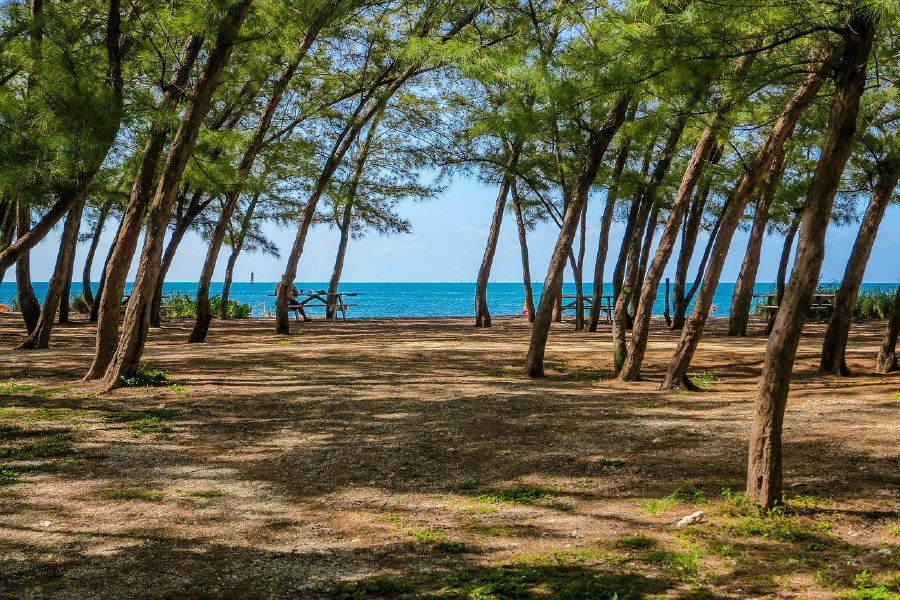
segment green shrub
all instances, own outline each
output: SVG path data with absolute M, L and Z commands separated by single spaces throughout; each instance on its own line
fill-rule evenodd
M 854 308 L 854 316 L 867 319 L 888 319 L 891 313 L 894 301 L 895 291 L 880 288 L 868 290 L 861 290 L 857 298 L 856 304 Z
M 151 369 L 147 362 L 141 362 L 136 372 L 132 377 L 126 378 L 123 376 L 122 381 L 126 387 L 151 387 L 171 384 L 169 377 L 165 372 L 157 369 Z
M 165 305 L 168 309 L 169 314 L 174 317 L 195 317 L 197 313 L 197 302 L 194 298 L 187 294 L 182 292 L 177 292 Z M 227 303 L 227 316 L 230 318 L 245 318 L 251 316 L 252 310 L 251 306 L 236 300 L 230 299 Z M 218 317 L 221 306 L 221 295 L 213 295 L 209 300 L 211 314 L 215 317 Z
M 91 308 L 82 292 L 78 292 L 72 298 L 70 304 L 71 310 L 80 314 L 90 314 Z

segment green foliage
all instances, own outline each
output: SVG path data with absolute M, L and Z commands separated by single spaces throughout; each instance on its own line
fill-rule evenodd
M 641 535 L 636 535 L 632 536 L 624 537 L 616 541 L 616 547 L 634 550 L 645 550 L 653 548 L 657 545 L 658 541 L 654 538 Z
M 228 495 L 225 491 L 215 490 L 184 490 L 181 492 L 183 496 L 187 497 L 208 499 L 224 497 Z
M 126 387 L 153 387 L 166 385 L 170 385 L 172 382 L 168 375 L 162 370 L 153 369 L 145 362 L 141 362 L 137 370 L 133 376 L 127 378 L 123 377 L 123 382 Z
M 170 439 L 174 429 L 170 423 L 181 419 L 181 413 L 179 409 L 156 408 L 143 411 L 120 411 L 108 413 L 107 420 L 115 422 L 125 423 L 126 427 L 136 438 L 147 434 L 154 434 L 157 439 L 165 440 Z
M 179 318 L 196 317 L 197 313 L 197 301 L 191 296 L 182 292 L 178 292 L 171 297 L 165 304 L 167 312 L 170 316 Z M 230 298 L 227 303 L 227 314 L 228 318 L 246 318 L 252 315 L 252 307 L 249 305 Z M 220 314 L 221 302 L 221 295 L 213 295 L 209 300 L 211 314 L 216 317 Z
M 844 596 L 850 600 L 900 600 L 900 591 L 893 591 L 888 589 L 885 585 L 878 583 L 872 573 L 868 571 L 864 571 L 855 576 L 853 581 L 854 589 Z
M 518 485 L 511 488 L 486 491 L 475 497 L 475 500 L 487 503 L 501 503 L 506 502 L 512 504 L 529 504 L 539 499 L 547 498 L 551 498 L 559 495 L 559 490 L 551 487 L 546 487 L 526 485 Z
M 886 290 L 881 288 L 860 290 L 854 309 L 854 316 L 866 319 L 885 319 L 889 318 L 893 308 L 895 296 L 895 291 Z
M 602 466 L 611 467 L 620 467 L 625 465 L 625 461 L 621 459 L 604 457 L 602 457 L 597 459 L 597 464 Z
M 86 300 L 83 292 L 78 292 L 72 297 L 71 304 L 71 309 L 76 312 L 80 314 L 89 314 L 91 310 L 90 306 Z
M 692 383 L 696 386 L 702 389 L 707 389 L 713 386 L 718 380 L 717 376 L 715 374 L 708 372 L 703 373 L 699 374 L 692 377 Z
M 370 598 L 386 598 L 409 592 L 413 590 L 413 586 L 408 582 L 398 579 L 382 577 L 374 579 L 357 581 L 344 584 L 338 589 L 338 597 L 342 600 L 352 600 Z

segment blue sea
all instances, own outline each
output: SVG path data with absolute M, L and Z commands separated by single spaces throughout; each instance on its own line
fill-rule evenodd
M 358 305 L 348 309 L 348 317 L 426 317 L 449 316 L 474 317 L 474 303 L 475 283 L 359 283 L 347 282 L 340 285 L 341 292 L 356 292 L 362 295 L 347 300 Z M 493 315 L 506 315 L 521 314 L 524 303 L 524 291 L 522 283 L 490 283 L 488 289 L 488 304 Z M 274 293 L 275 282 L 237 282 L 232 284 L 230 297 L 253 307 L 255 316 L 274 309 L 274 297 L 267 295 Z M 734 283 L 722 283 L 718 287 L 714 302 L 717 308 L 715 316 L 728 316 Z M 165 294 L 184 293 L 195 297 L 197 284 L 190 282 L 167 282 L 164 287 Z M 10 304 L 16 293 L 16 282 L 5 281 L 0 286 L 0 303 Z M 326 282 L 296 282 L 297 288 L 318 290 L 327 288 Z M 663 314 L 665 288 L 662 284 L 654 308 L 654 314 Z M 41 301 L 47 290 L 48 282 L 35 282 L 32 287 Z M 897 283 L 865 283 L 863 289 L 880 288 L 895 290 Z M 768 292 L 774 287 L 772 283 L 758 283 L 755 288 L 758 293 Z M 571 283 L 564 285 L 564 294 L 575 294 L 575 285 Z M 221 283 L 212 283 L 211 295 L 221 293 Z M 533 287 L 536 300 L 540 295 L 542 284 L 537 282 Z M 612 284 L 608 283 L 604 286 L 605 293 L 612 294 Z M 73 283 L 72 292 L 80 291 L 81 283 Z M 591 294 L 591 286 L 585 286 L 585 294 Z M 311 309 L 310 313 L 322 312 L 322 309 Z

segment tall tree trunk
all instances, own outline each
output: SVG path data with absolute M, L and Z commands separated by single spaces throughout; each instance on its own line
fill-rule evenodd
M 770 170 L 762 192 L 759 196 L 746 252 L 733 294 L 730 310 L 728 336 L 746 337 L 756 279 L 761 256 L 761 250 L 770 216 L 769 210 L 782 177 L 784 161 L 784 150 L 777 155 Z
M 705 248 L 701 261 L 701 265 L 690 292 L 687 291 L 687 277 L 691 261 L 693 257 L 699 235 L 702 219 L 712 187 L 712 179 L 711 174 L 707 173 L 704 184 L 694 199 L 687 218 L 684 222 L 682 230 L 681 243 L 672 293 L 673 303 L 673 316 L 670 328 L 674 330 L 681 330 L 684 326 L 688 306 L 696 290 L 698 281 L 702 278 L 708 256 L 715 238 L 715 234 L 711 235 Z M 716 165 L 722 157 L 724 145 L 718 143 L 711 151 L 709 165 Z
M 654 203 L 654 205 L 648 220 L 645 236 L 644 236 L 641 250 L 640 259 L 636 284 L 640 286 L 646 275 L 647 267 L 649 260 L 649 256 L 655 236 L 655 232 L 659 224 L 659 218 L 662 206 L 660 202 Z M 640 288 L 637 288 L 631 299 L 631 314 L 636 314 L 639 300 L 639 294 Z
M 616 303 L 623 287 L 624 283 L 627 264 L 629 257 L 631 243 L 637 227 L 638 215 L 641 206 L 642 196 L 640 187 L 635 194 L 630 207 L 620 248 L 613 274 L 613 302 Z M 640 181 L 646 181 L 648 175 L 656 140 L 653 139 L 645 152 L 641 169 Z
M 140 235 L 146 211 L 151 198 L 155 174 L 170 130 L 169 115 L 175 111 L 184 96 L 183 91 L 195 61 L 203 45 L 203 37 L 192 35 L 185 40 L 180 57 L 180 63 L 173 73 L 155 112 L 156 116 L 151 126 L 136 173 L 129 200 L 124 213 L 102 277 L 103 292 L 96 303 L 97 309 L 97 328 L 94 359 L 85 377 L 86 380 L 103 378 L 117 348 L 118 330 L 121 302 L 128 274 Z
M 147 225 L 141 259 L 126 311 L 121 335 L 113 356 L 103 377 L 104 389 L 112 389 L 121 385 L 122 379 L 133 376 L 137 369 L 149 329 L 150 306 L 161 262 L 162 247 L 176 196 L 180 187 L 183 174 L 203 121 L 210 108 L 213 93 L 217 87 L 220 75 L 227 64 L 242 25 L 250 8 L 251 0 L 241 0 L 231 5 L 219 25 L 214 47 L 210 51 L 204 68 L 197 80 L 192 97 L 185 110 L 179 127 L 171 143 L 155 194 Z
M 535 316 L 535 308 L 530 270 L 529 255 L 527 241 L 527 233 L 525 225 L 521 203 L 521 198 L 519 197 L 515 180 L 512 181 L 511 190 L 521 252 L 524 291 L 525 295 L 525 310 L 527 311 L 529 323 L 533 323 Z
M 609 236 L 614 215 L 615 205 L 618 195 L 620 181 L 630 150 L 630 138 L 625 138 L 619 150 L 607 194 L 606 202 L 601 220 L 601 226 L 596 259 L 593 284 L 591 308 L 588 325 L 588 330 L 596 333 L 600 315 L 600 305 L 602 301 L 604 284 L 604 272 L 609 243 Z
M 91 270 L 96 251 L 98 247 L 107 217 L 112 206 L 112 202 L 106 202 L 101 207 L 86 258 L 82 273 L 82 292 L 88 306 L 92 307 L 94 303 L 94 295 L 91 286 Z
M 75 250 L 73 247 L 72 254 L 72 259 L 65 274 L 65 278 L 60 296 L 59 313 L 58 323 L 64 324 L 69 322 L 69 317 L 71 301 L 71 286 L 73 277 L 74 265 L 74 256 Z
M 16 229 L 16 203 L 6 198 L 0 198 L 0 250 L 9 246 L 14 240 Z M 2 284 L 6 271 L 4 268 L 0 273 L 0 284 Z
M 881 172 L 871 193 L 870 203 L 864 216 L 840 286 L 836 292 L 831 318 L 825 333 L 819 371 L 826 374 L 848 376 L 850 372 L 846 362 L 846 350 L 854 309 L 867 264 L 882 220 L 900 177 L 900 163 L 886 166 Z
M 898 287 L 895 297 L 889 321 L 884 334 L 876 362 L 876 370 L 880 373 L 890 373 L 900 369 L 900 362 L 897 357 L 896 350 L 897 342 L 900 335 L 900 287 Z
M 199 281 L 197 295 L 197 314 L 195 323 L 189 338 L 189 343 L 200 343 L 205 341 L 212 317 L 209 299 L 209 291 L 217 260 L 235 208 L 257 156 L 262 148 L 273 118 L 286 90 L 298 67 L 318 34 L 319 30 L 324 23 L 323 17 L 331 12 L 330 2 L 329 8 L 320 12 L 315 24 L 302 40 L 297 55 L 285 65 L 271 92 L 265 107 L 261 114 L 254 134 L 236 170 L 235 181 L 228 192 L 219 217 L 208 244 L 208 250 Z
M 487 302 L 487 290 L 490 273 L 499 238 L 499 234 L 505 207 L 514 176 L 511 171 L 515 169 L 522 143 L 514 142 L 511 148 L 506 167 L 496 201 L 482 262 L 479 269 L 476 281 L 475 308 L 476 318 L 475 327 L 491 327 L 491 317 Z
M 875 17 L 868 11 L 853 12 L 844 37 L 845 44 L 841 61 L 835 71 L 835 88 L 829 121 L 819 159 L 805 204 L 800 243 L 792 274 L 779 308 L 774 327 L 768 341 L 756 402 L 756 410 L 750 435 L 747 481 L 747 495 L 750 500 L 768 508 L 782 501 L 782 428 L 791 375 L 798 345 L 811 298 L 816 288 L 824 253 L 825 236 L 834 200 L 853 142 L 861 97 L 865 89 L 867 64 L 874 40 L 876 27 Z
M 657 203 L 657 192 L 668 170 L 687 122 L 687 113 L 685 112 L 671 129 L 665 146 L 655 166 L 650 180 L 644 185 L 641 195 L 641 207 L 628 248 L 628 268 L 621 291 L 616 299 L 613 323 L 613 359 L 615 372 L 619 374 L 627 358 L 626 330 L 631 326 L 628 311 L 628 307 L 639 281 L 642 246 L 641 232 L 647 227 L 646 237 L 652 238 L 650 218 L 652 211 L 655 219 L 658 214 Z
M 16 264 L 17 295 L 21 313 L 29 336 L 33 333 L 37 326 L 41 310 L 41 306 L 37 299 L 31 283 L 30 266 L 30 251 L 22 252 Z M 17 234 L 20 239 L 29 233 L 31 225 L 31 210 L 24 201 L 19 201 L 17 208 Z
M 71 273 L 87 188 L 75 191 L 81 193 L 81 197 L 70 203 L 71 208 L 65 223 L 54 273 L 49 283 L 47 292 L 35 330 L 16 348 L 21 350 L 36 349 L 44 349 L 48 347 L 54 320 L 61 302 L 68 275 Z
M 526 359 L 526 373 L 531 377 L 544 377 L 543 360 L 553 314 L 553 307 L 560 296 L 566 259 L 571 251 L 574 235 L 582 213 L 582 207 L 586 201 L 605 153 L 613 136 L 625 120 L 626 112 L 631 100 L 630 93 L 620 94 L 601 130 L 589 132 L 587 151 L 568 207 L 564 215 L 563 223 L 552 255 L 539 304 L 537 309 L 528 352 Z
M 235 240 L 233 240 L 232 251 L 228 259 L 226 267 L 225 277 L 222 290 L 219 317 L 224 320 L 228 318 L 228 302 L 230 294 L 230 288 L 233 281 L 233 274 L 236 261 L 242 251 L 246 236 L 249 231 L 255 209 L 262 191 L 260 186 L 255 192 L 247 208 L 241 221 L 240 229 Z M 266 178 L 266 172 L 264 172 L 261 178 L 261 183 L 264 183 Z
M 585 327 L 584 312 L 583 268 L 586 245 L 586 231 L 587 227 L 586 220 L 589 199 L 583 206 L 580 224 L 580 238 L 579 249 L 577 257 L 573 263 L 573 274 L 576 291 L 576 299 L 575 331 L 583 331 Z
M 339 227 L 340 231 L 340 239 L 332 275 L 329 282 L 328 291 L 329 303 L 337 292 L 341 276 L 350 235 L 350 231 L 352 216 L 353 202 L 347 202 L 342 213 L 341 220 Z M 335 317 L 335 311 L 333 307 L 329 306 L 326 310 L 326 317 L 330 319 Z
M 663 383 L 663 389 L 674 389 L 680 387 L 694 388 L 687 377 L 687 370 L 699 343 L 732 239 L 747 205 L 763 175 L 767 172 L 773 160 L 791 134 L 797 121 L 811 101 L 815 98 L 827 75 L 824 63 L 801 84 L 790 99 L 782 114 L 776 121 L 766 141 L 751 163 L 727 201 L 727 205 L 721 217 L 710 259 L 693 309 L 680 338 Z
M 788 266 L 792 252 L 794 241 L 800 225 L 800 219 L 795 217 L 792 221 L 791 225 L 785 237 L 783 248 L 776 277 L 776 295 L 775 306 L 780 305 L 784 295 L 786 284 Z M 769 335 L 774 324 L 776 312 L 769 312 L 767 327 L 765 331 L 766 335 Z
M 109 248 L 104 263 L 94 300 L 91 306 L 89 321 L 92 322 L 97 322 L 98 318 L 102 295 L 105 284 L 105 274 L 115 248 L 115 241 L 121 228 L 122 221 L 120 220 L 116 235 L 113 242 Z
M 672 254 L 679 232 L 684 214 L 688 209 L 696 186 L 702 175 L 705 164 L 716 144 L 716 136 L 724 124 L 724 119 L 734 102 L 721 101 L 695 147 L 684 173 L 678 190 L 672 204 L 669 215 L 652 262 L 643 280 L 632 330 L 631 346 L 627 353 L 627 357 L 620 373 L 620 378 L 624 381 L 634 381 L 639 379 L 642 363 L 648 342 L 652 311 L 664 270 Z M 648 230 L 648 238 L 652 238 L 652 233 Z

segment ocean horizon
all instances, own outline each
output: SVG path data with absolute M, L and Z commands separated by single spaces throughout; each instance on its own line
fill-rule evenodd
M 348 317 L 474 317 L 475 282 L 345 282 L 338 287 L 341 292 L 353 292 L 362 294 L 348 299 L 352 305 L 348 310 Z M 492 314 L 497 316 L 521 314 L 524 306 L 524 286 L 522 282 L 491 282 L 488 286 L 488 304 Z M 234 282 L 231 287 L 230 298 L 251 306 L 256 317 L 269 312 L 274 308 L 274 290 L 277 282 Z M 735 283 L 731 282 L 719 283 L 713 302 L 715 309 L 714 316 L 728 316 Z M 196 296 L 197 282 L 165 282 L 164 293 L 170 295 L 179 293 Z M 17 294 L 16 282 L 2 282 L 0 286 L 0 304 L 10 304 Z M 661 284 L 652 314 L 661 315 L 664 311 L 665 284 Z M 328 288 L 328 282 L 299 282 L 295 283 L 300 290 L 323 290 Z M 896 289 L 898 283 L 882 282 L 878 283 L 863 283 L 861 289 Z M 47 292 L 48 282 L 32 282 L 35 293 L 41 302 Z M 775 288 L 773 282 L 760 282 L 755 285 L 755 293 L 766 293 Z M 210 295 L 221 294 L 223 282 L 212 282 Z M 543 287 L 543 283 L 534 283 L 532 287 L 536 303 Z M 564 283 L 563 294 L 575 294 L 575 283 Z M 72 282 L 72 295 L 81 291 L 81 282 Z M 612 294 L 612 283 L 605 283 L 603 293 Z M 584 291 L 587 296 L 592 293 L 592 285 L 585 285 Z M 323 313 L 323 309 L 312 308 L 309 312 L 314 315 Z M 126 294 L 131 290 L 130 281 L 126 286 Z M 96 291 L 98 283 L 94 282 L 91 287 Z

